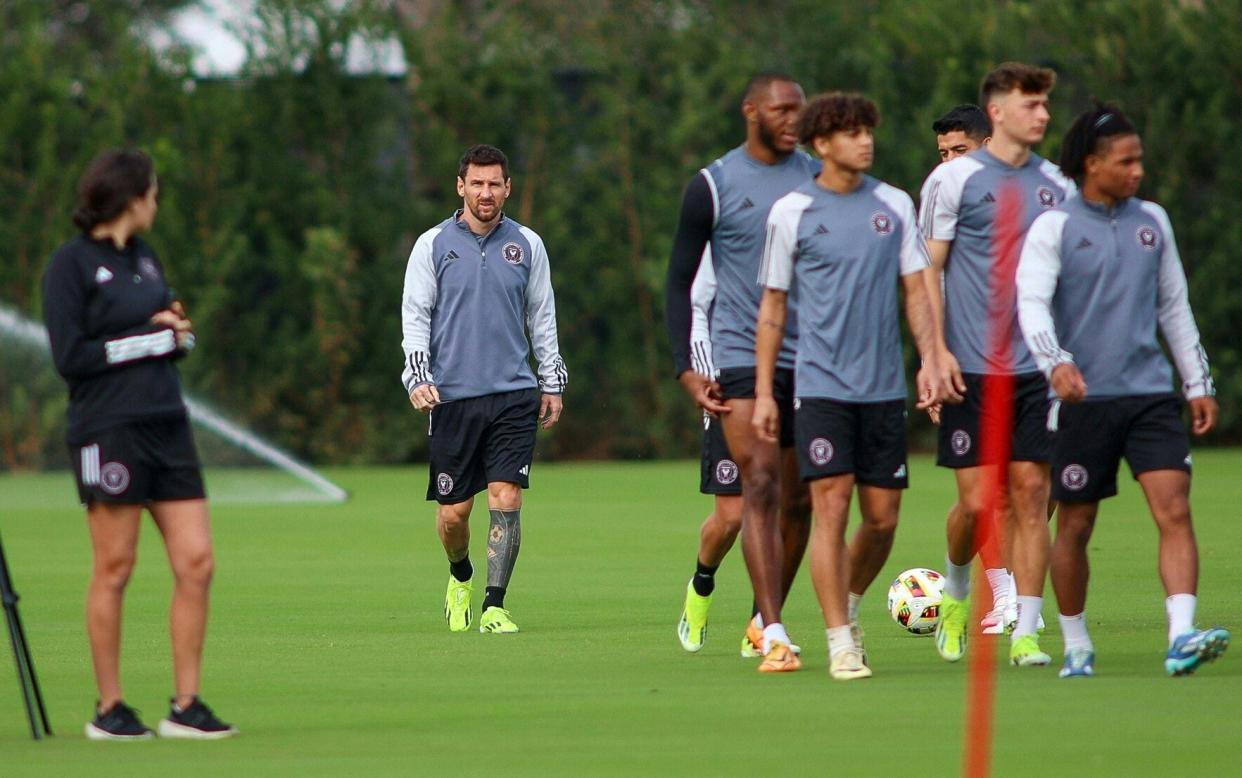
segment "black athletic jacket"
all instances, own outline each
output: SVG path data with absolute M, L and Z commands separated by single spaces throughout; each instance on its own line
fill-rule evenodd
M 133 237 L 124 249 L 117 249 L 109 239 L 97 240 L 78 235 L 55 251 L 43 277 L 44 316 L 56 369 L 68 383 L 70 396 L 67 437 L 71 445 L 81 444 L 98 431 L 124 422 L 186 415 L 174 358 L 180 355 L 172 328 L 150 324 L 151 315 L 170 306 L 172 295 L 155 252 L 142 240 Z

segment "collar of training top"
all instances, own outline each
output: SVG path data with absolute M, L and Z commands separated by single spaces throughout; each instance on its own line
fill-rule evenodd
M 476 237 L 485 237 L 497 231 L 508 219 L 502 211 L 500 216 L 491 230 L 486 235 L 480 236 L 474 233 L 464 219 L 461 218 L 465 209 L 456 209 L 453 213 L 453 219 L 454 223 L 458 228 L 468 232 Z

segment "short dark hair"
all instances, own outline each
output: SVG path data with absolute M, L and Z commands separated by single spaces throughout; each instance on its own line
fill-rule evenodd
M 1137 129 L 1115 104 L 1096 102 L 1094 107 L 1082 113 L 1076 118 L 1063 139 L 1059 164 L 1064 174 L 1078 181 L 1085 175 L 1085 160 L 1088 155 L 1103 153 L 1114 138 L 1126 135 L 1137 134 Z
M 1007 94 L 1018 88 L 1023 94 L 1044 94 L 1051 91 L 1056 81 L 1056 74 L 1053 70 L 1018 62 L 1006 62 L 999 65 L 984 77 L 980 85 L 979 104 L 985 107 L 995 96 Z
M 493 146 L 485 144 L 478 144 L 468 148 L 463 154 L 459 163 L 458 178 L 463 180 L 470 165 L 483 166 L 500 165 L 503 177 L 506 181 L 510 179 L 508 160 L 505 154 L 499 149 Z
M 875 128 L 879 123 L 879 112 L 875 104 L 861 94 L 853 93 L 831 92 L 816 96 L 808 103 L 803 111 L 798 124 L 798 134 L 800 142 L 805 145 L 810 143 L 814 138 L 828 136 L 839 131 L 849 131 L 864 127 Z
M 991 123 L 985 111 L 975 104 L 961 104 L 951 109 L 938 119 L 932 123 L 931 128 L 939 136 L 950 132 L 959 131 L 963 132 L 970 138 L 981 143 L 991 135 L 992 130 Z
M 89 233 L 94 227 L 111 221 L 125 212 L 134 199 L 144 197 L 155 181 L 154 162 L 145 152 L 135 149 L 116 149 L 102 152 L 90 164 L 78 183 L 78 204 L 72 216 L 73 223 L 84 233 Z
M 742 96 L 742 102 L 753 101 L 762 92 L 768 89 L 773 83 L 784 82 L 797 85 L 798 83 L 794 78 L 785 72 L 771 70 L 758 72 L 748 80 Z

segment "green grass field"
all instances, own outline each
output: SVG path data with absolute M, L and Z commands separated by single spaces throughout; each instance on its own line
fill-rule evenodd
M 883 606 L 888 580 L 904 567 L 943 565 L 943 516 L 951 498 L 951 477 L 918 458 L 890 565 L 863 602 L 874 679 L 846 685 L 829 679 L 822 621 L 805 570 L 792 592 L 785 623 L 805 649 L 802 673 L 763 677 L 735 651 L 751 600 L 739 548 L 726 561 L 719 576 L 709 643 L 698 656 L 682 653 L 673 631 L 709 499 L 698 495 L 695 463 L 564 464 L 536 467 L 524 512 L 524 549 L 507 602 L 524 632 L 514 637 L 448 633 L 441 615 L 446 566 L 435 536 L 424 469 L 347 469 L 328 473 L 355 495 L 346 505 L 217 506 L 213 509 L 218 565 L 207 651 L 205 698 L 244 734 L 224 743 L 90 744 L 81 734 L 95 695 L 81 614 L 89 567 L 89 545 L 80 512 L 64 498 L 71 488 L 68 474 L 0 478 L 0 507 L 0 524 L 56 737 L 41 743 L 30 742 L 7 646 L 0 659 L 0 775 L 754 775 L 952 775 L 960 773 L 966 666 L 940 662 L 930 640 L 906 635 L 891 622 Z M 1097 648 L 1097 679 L 1058 681 L 1055 667 L 1023 670 L 998 666 L 994 775 L 1023 776 L 1227 774 L 1241 727 L 1234 703 L 1242 691 L 1242 656 L 1228 656 L 1187 679 L 1165 677 L 1163 596 L 1155 570 L 1156 533 L 1136 486 L 1126 479 L 1121 496 L 1105 504 L 1092 547 L 1093 585 L 1088 611 Z M 1197 452 L 1194 507 L 1202 556 L 1200 623 L 1239 624 L 1242 527 L 1234 512 L 1242 503 L 1242 452 Z M 124 675 L 127 699 L 154 725 L 172 688 L 165 615 L 171 581 L 154 526 L 147 525 L 125 615 Z M 1044 646 L 1059 659 L 1060 642 L 1050 588 Z M 479 510 L 473 557 L 481 567 L 487 514 Z

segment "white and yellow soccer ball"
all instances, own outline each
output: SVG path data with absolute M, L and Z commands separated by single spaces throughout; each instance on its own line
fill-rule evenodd
M 888 596 L 888 609 L 895 622 L 904 629 L 915 635 L 929 635 L 934 632 L 939 621 L 942 598 L 943 578 L 939 572 L 925 568 L 912 568 L 901 573 L 890 585 Z

